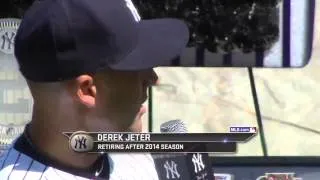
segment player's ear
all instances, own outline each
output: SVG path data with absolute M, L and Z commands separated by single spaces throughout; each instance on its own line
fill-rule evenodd
M 82 75 L 78 77 L 77 77 L 74 82 L 75 92 L 75 97 L 77 101 L 86 106 L 90 108 L 91 107 L 95 106 L 96 92 L 96 85 L 94 84 L 94 80 L 92 76 L 88 75 Z

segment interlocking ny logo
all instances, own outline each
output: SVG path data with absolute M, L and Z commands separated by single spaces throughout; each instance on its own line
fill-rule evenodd
M 84 136 L 77 136 L 75 140 L 76 142 L 74 146 L 75 149 L 86 149 L 87 147 L 87 138 Z
M 193 154 L 192 158 L 193 166 L 194 164 L 194 169 L 195 173 L 197 173 L 203 170 L 205 167 L 202 157 L 202 154 L 198 153 L 194 154 Z
M 84 132 L 77 132 L 73 134 L 70 139 L 70 145 L 73 150 L 77 152 L 86 152 L 92 150 L 93 146 L 93 141 L 92 137 Z
M 170 164 L 167 160 L 164 165 L 164 167 L 166 170 L 166 178 L 169 179 L 176 179 L 180 178 L 180 175 L 177 168 L 177 164 L 173 161 L 170 162 Z
M 132 2 L 131 0 L 125 0 L 126 4 L 127 8 L 128 7 L 132 14 L 135 20 L 135 21 L 139 22 L 141 19 L 141 18 L 136 8 Z
M 13 48 L 14 44 L 14 40 L 16 33 L 14 32 L 4 32 L 6 33 L 2 34 L 1 39 L 1 46 L 0 48 L 3 50 L 11 50 Z
M 20 19 L 8 18 L 4 18 L 6 19 L 0 19 L 0 51 L 5 53 L 8 54 L 13 54 L 14 50 L 14 46 L 16 33 L 18 28 L 20 24 Z
M 198 153 L 194 154 L 193 154 L 192 158 L 192 162 L 194 167 L 194 172 L 197 173 L 203 170 L 205 167 L 204 162 L 203 164 L 202 154 Z

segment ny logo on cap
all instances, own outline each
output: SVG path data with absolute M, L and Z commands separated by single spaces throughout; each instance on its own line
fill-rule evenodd
M 142 19 L 141 18 L 136 8 L 132 2 L 131 0 L 125 0 L 126 4 L 127 8 L 128 7 L 132 14 L 136 22 L 138 22 Z

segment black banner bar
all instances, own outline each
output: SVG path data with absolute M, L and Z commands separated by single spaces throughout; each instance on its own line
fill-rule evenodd
M 90 153 L 109 152 L 138 152 L 161 153 L 185 153 L 200 152 L 198 153 L 211 152 L 232 153 L 236 152 L 236 143 L 232 142 L 227 143 L 217 142 L 94 142 L 93 149 L 89 151 Z
M 252 138 L 257 133 L 113 133 L 103 132 L 99 133 L 83 132 L 77 132 L 73 133 L 63 133 L 67 136 L 70 137 L 75 134 L 79 133 L 83 134 L 84 133 L 91 136 L 94 141 L 113 142 L 125 142 L 129 141 L 134 142 L 146 141 L 151 142 L 177 142 L 175 141 L 184 142 L 245 142 Z
M 173 133 L 118 133 L 90 133 L 94 140 L 95 141 L 128 141 L 137 142 L 141 141 L 162 142 L 173 142 L 177 141 L 182 142 L 243 142 L 247 141 L 257 133 Z

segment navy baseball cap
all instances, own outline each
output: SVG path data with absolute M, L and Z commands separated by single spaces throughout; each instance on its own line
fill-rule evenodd
M 82 74 L 93 73 L 103 69 L 124 70 L 141 70 L 159 66 L 170 66 L 173 59 L 179 56 L 183 49 L 185 48 L 189 38 L 189 33 L 188 28 L 184 22 L 176 19 L 163 19 L 141 20 L 139 15 L 131 0 L 39 0 L 34 2 L 25 14 L 18 29 L 15 41 L 15 54 L 21 72 L 26 79 L 38 82 L 52 82 L 70 79 L 78 76 Z

